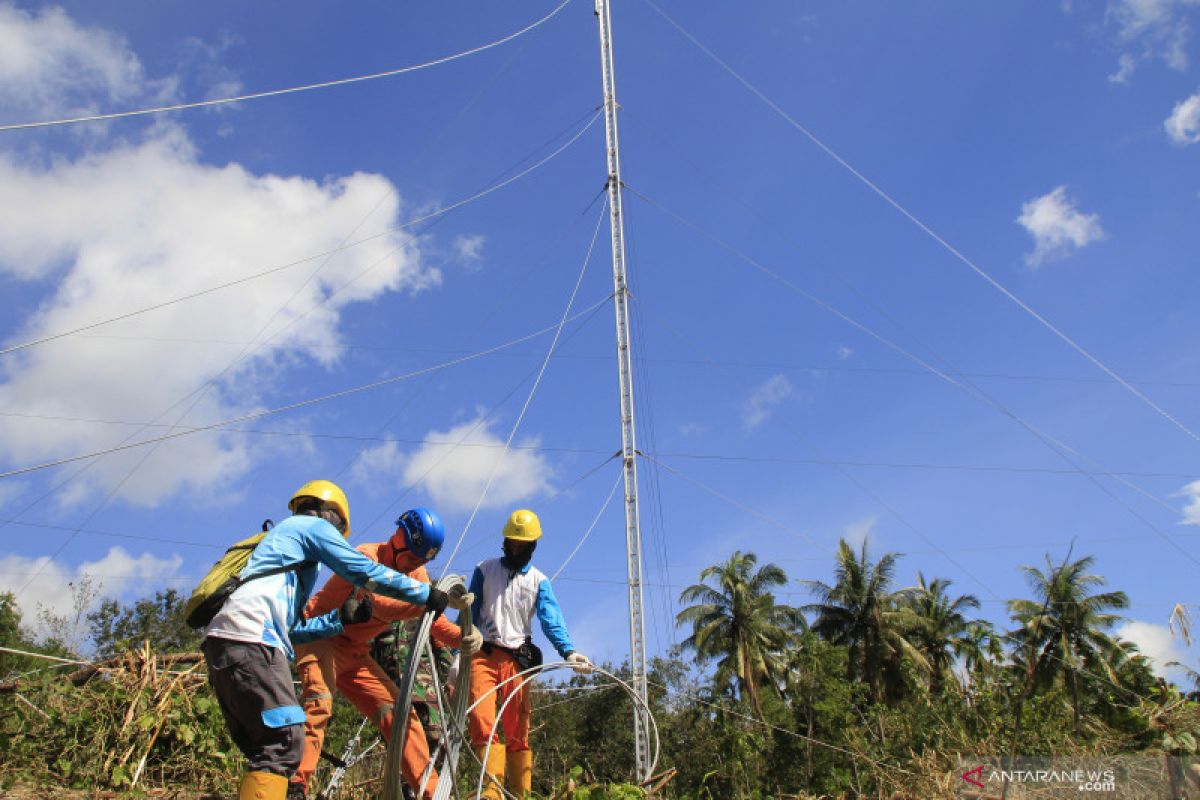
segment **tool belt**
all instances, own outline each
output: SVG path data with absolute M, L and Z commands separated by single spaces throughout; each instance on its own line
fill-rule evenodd
M 503 652 L 513 657 L 521 671 L 543 665 L 543 655 L 541 649 L 533 643 L 531 637 L 527 637 L 525 641 L 517 648 L 510 648 L 486 641 L 482 646 L 482 651 L 486 654 L 490 654 L 494 651 Z

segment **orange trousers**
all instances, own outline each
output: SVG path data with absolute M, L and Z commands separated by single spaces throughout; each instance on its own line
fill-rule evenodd
M 528 676 L 511 681 L 476 705 L 469 718 L 469 730 L 473 746 L 485 746 L 496 720 L 497 711 L 514 692 L 518 694 L 506 707 L 500 721 L 506 742 L 506 753 L 511 753 L 529 750 L 528 741 L 531 711 L 531 695 L 528 684 L 518 691 L 517 688 Z M 513 655 L 498 649 L 493 649 L 490 653 L 480 652 L 474 656 L 471 666 L 471 699 L 472 705 L 503 681 L 517 674 L 520 670 Z
M 378 664 L 366 652 L 357 652 L 340 644 L 336 637 L 296 647 L 297 667 L 301 683 L 300 702 L 306 713 L 304 752 L 299 769 L 292 780 L 306 786 L 318 763 L 326 730 L 333 708 L 332 684 L 364 715 L 376 723 L 385 741 L 389 740 L 393 721 L 393 708 L 399 690 Z M 416 789 L 430 757 L 425 731 L 415 711 L 411 711 L 402 759 L 402 770 L 406 783 Z M 437 784 L 437 775 L 434 771 L 427 784 L 427 796 L 431 796 Z

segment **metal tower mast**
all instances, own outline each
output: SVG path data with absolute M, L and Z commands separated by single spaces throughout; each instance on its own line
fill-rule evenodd
M 629 337 L 628 288 L 626 275 L 620 168 L 610 6 L 609 0 L 595 0 L 595 12 L 598 19 L 604 96 L 604 113 L 607 149 L 607 189 L 609 202 L 618 360 L 624 483 L 632 686 L 644 703 L 648 698 L 643 599 L 640 525 L 637 492 L 636 446 L 631 358 Z M 649 723 L 643 708 L 635 704 L 634 718 L 637 770 L 642 780 L 650 778 Z

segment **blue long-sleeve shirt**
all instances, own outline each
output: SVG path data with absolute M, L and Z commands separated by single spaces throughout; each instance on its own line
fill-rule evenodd
M 429 595 L 429 586 L 371 560 L 353 548 L 335 528 L 323 519 L 310 516 L 291 516 L 274 527 L 257 546 L 239 577 L 248 577 L 276 568 L 304 564 L 300 568 L 245 582 L 231 595 L 205 630 L 205 636 L 266 644 L 284 650 L 290 659 L 295 657 L 292 645 L 339 634 L 343 630 L 337 610 L 307 621 L 302 613 L 316 582 L 319 564 L 323 564 L 353 585 L 416 605 L 424 605 Z
M 532 617 L 537 616 L 543 633 L 562 658 L 575 651 L 560 607 L 549 580 L 542 572 L 529 564 L 515 571 L 503 566 L 500 558 L 479 563 L 474 570 L 469 588 L 475 599 L 472 609 L 473 619 L 487 642 L 511 649 L 517 648 L 532 634 Z

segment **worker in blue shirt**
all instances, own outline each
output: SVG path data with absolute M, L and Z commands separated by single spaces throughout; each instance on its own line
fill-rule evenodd
M 304 484 L 291 498 L 288 509 L 294 514 L 273 528 L 257 545 L 239 577 L 242 582 L 207 625 L 201 647 L 208 666 L 209 681 L 217 697 L 232 737 L 250 763 L 240 783 L 238 800 L 286 800 L 289 777 L 298 769 L 303 752 L 305 715 L 296 698 L 289 662 L 294 656 L 293 644 L 341 634 L 345 626 L 368 621 L 371 617 L 369 593 L 361 601 L 353 594 L 340 609 L 307 621 L 302 614 L 315 582 L 320 563 L 357 587 L 441 612 L 449 605 L 460 610 L 470 606 L 470 596 L 452 598 L 448 594 L 370 560 L 347 543 L 350 530 L 349 505 L 343 490 L 331 481 L 317 480 Z M 250 581 L 246 579 L 262 572 L 267 575 Z

